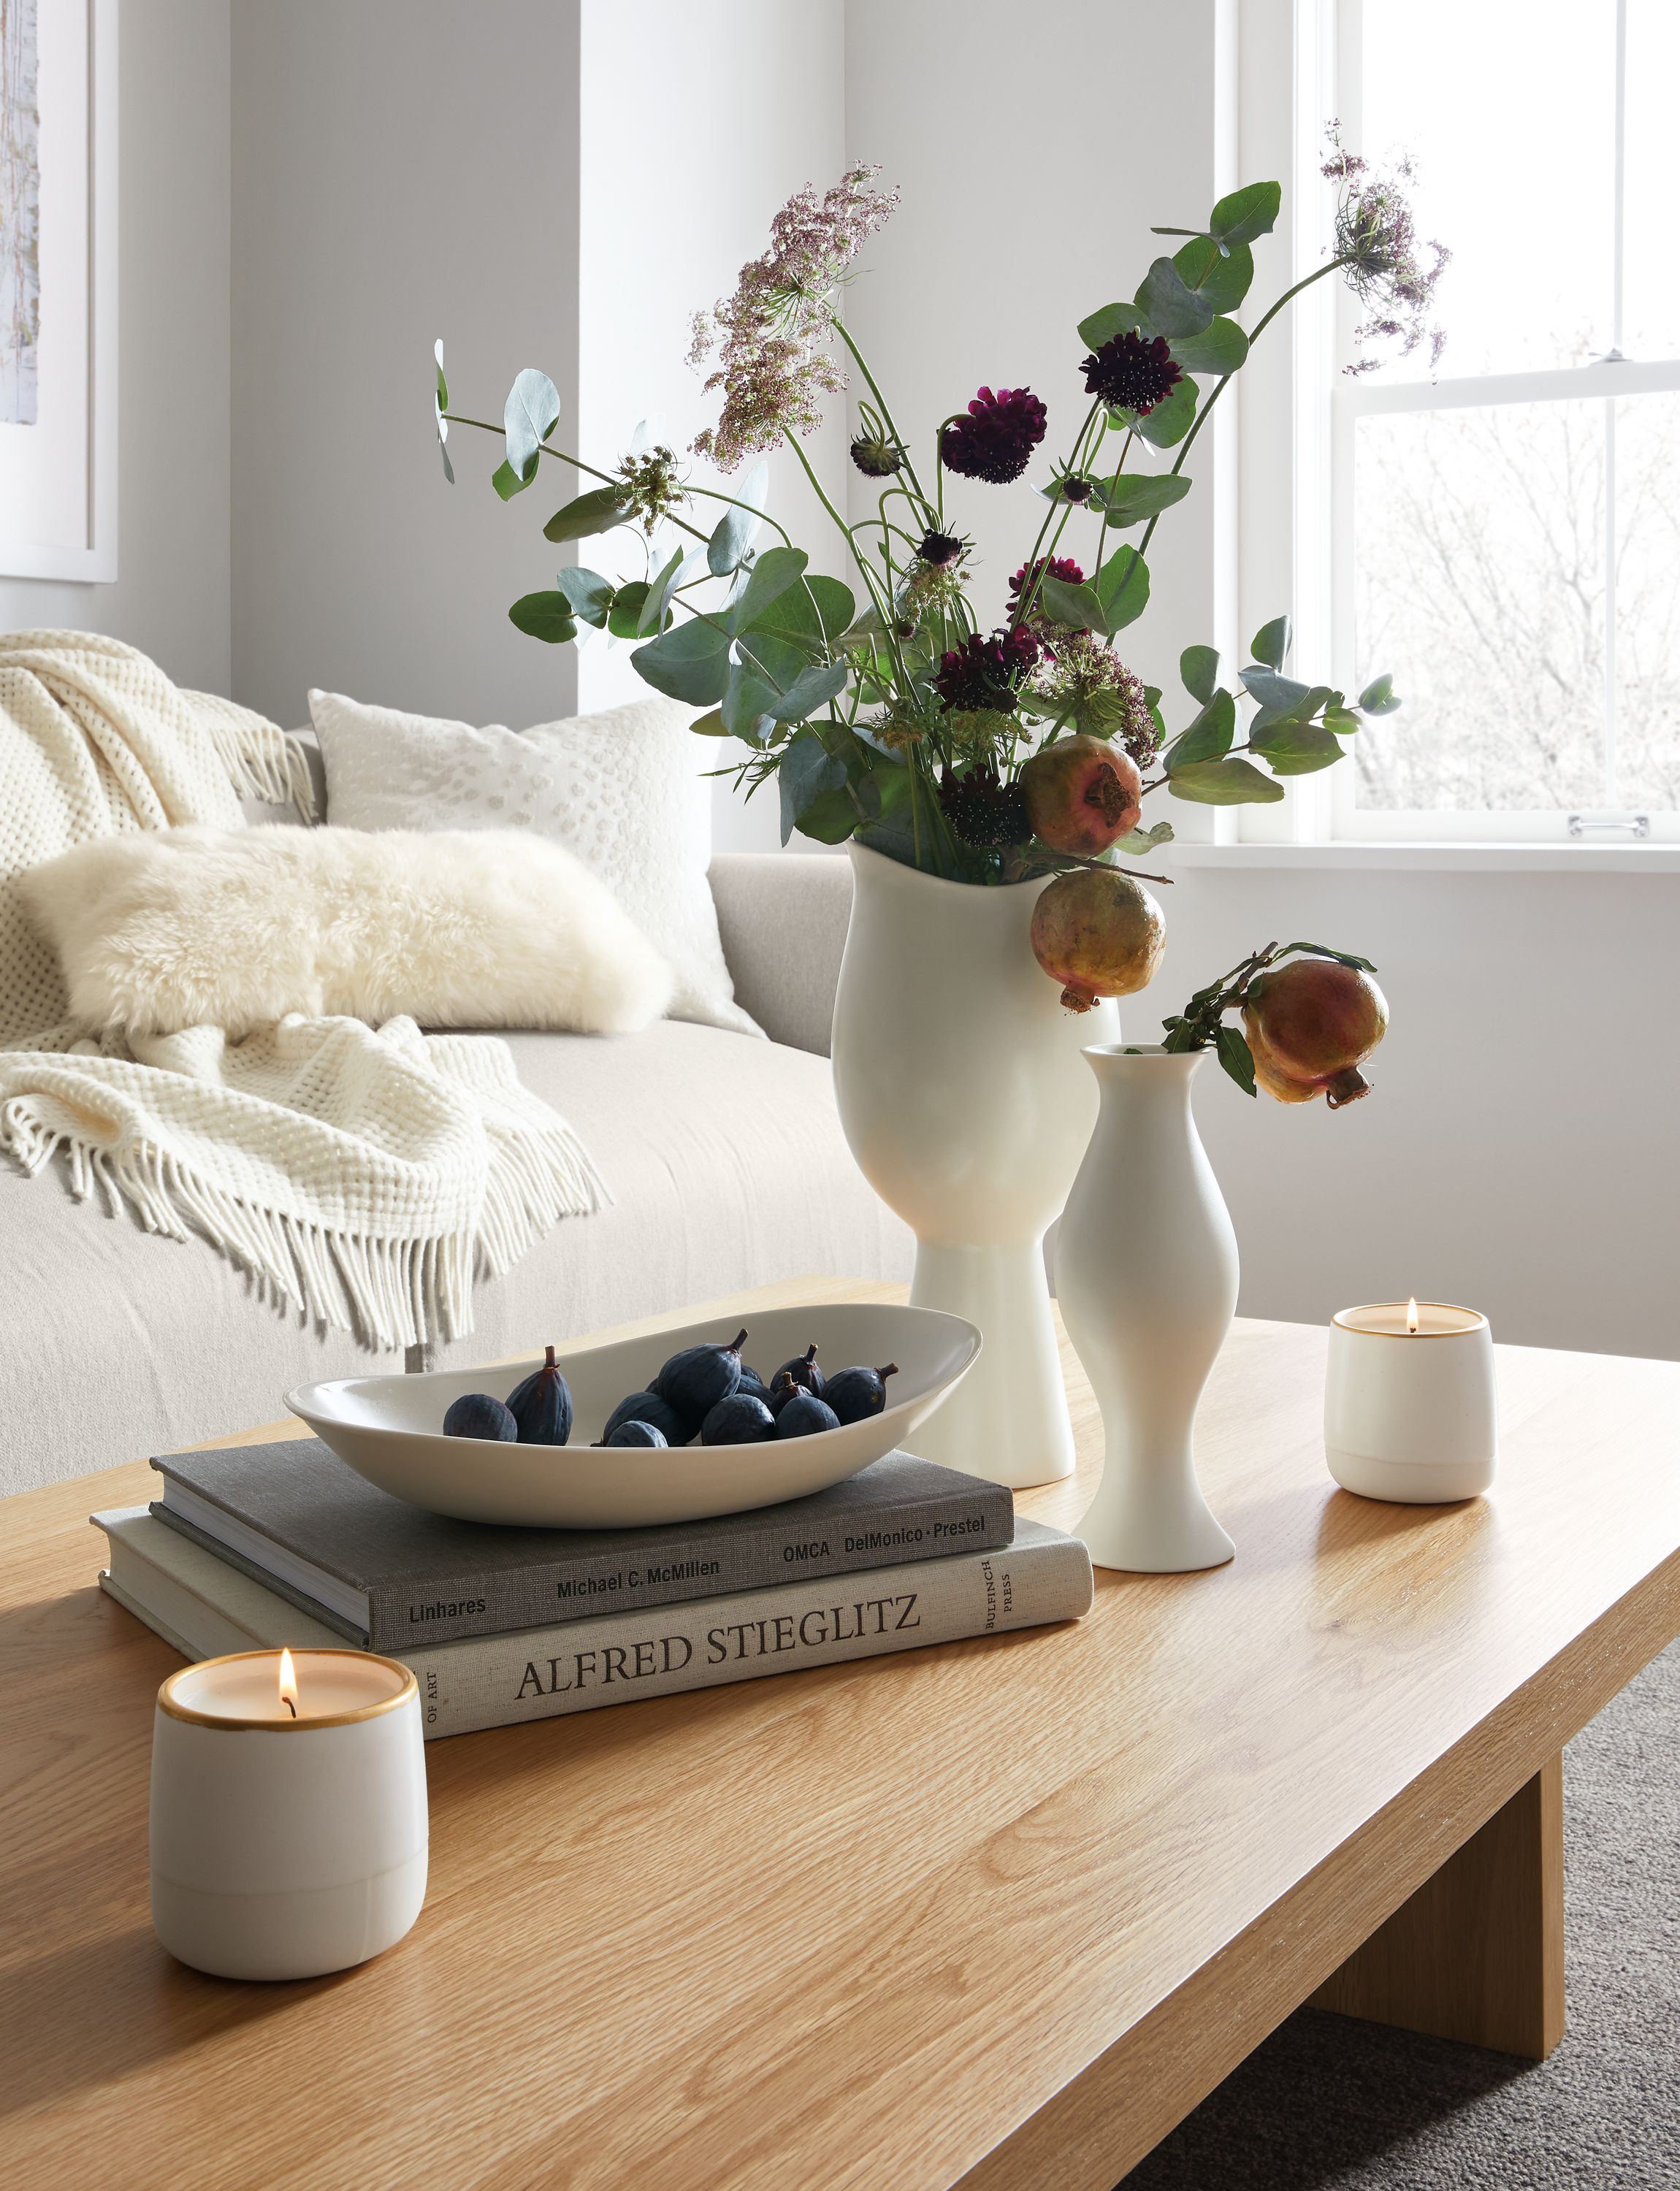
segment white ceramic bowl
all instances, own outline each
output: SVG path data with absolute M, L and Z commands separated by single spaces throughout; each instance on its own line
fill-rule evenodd
M 981 1334 L 963 1318 L 927 1309 L 857 1302 L 772 1310 L 749 1318 L 743 1358 L 766 1377 L 815 1340 L 824 1367 L 898 1363 L 883 1414 L 833 1431 L 755 1444 L 648 1449 L 593 1446 L 618 1403 L 648 1384 L 669 1356 L 692 1344 L 729 1342 L 738 1325 L 715 1320 L 556 1356 L 573 1396 L 572 1440 L 564 1448 L 444 1437 L 440 1426 L 456 1397 L 482 1390 L 504 1398 L 542 1357 L 498 1366 L 328 1381 L 296 1388 L 285 1401 L 355 1471 L 387 1492 L 437 1513 L 476 1522 L 525 1526 L 599 1528 L 677 1522 L 772 1504 L 817 1492 L 856 1473 L 905 1442 L 968 1369 L 981 1351 Z

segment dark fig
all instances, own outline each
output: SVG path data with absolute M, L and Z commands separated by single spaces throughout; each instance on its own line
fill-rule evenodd
M 776 1419 L 766 1402 L 756 1396 L 738 1391 L 720 1402 L 709 1410 L 702 1425 L 700 1437 L 703 1445 L 732 1445 L 760 1443 L 777 1435 Z
M 620 1423 L 601 1442 L 606 1447 L 622 1448 L 663 1448 L 670 1443 L 658 1426 L 636 1419 L 631 1419 Z
M 470 1393 L 457 1398 L 449 1407 L 443 1420 L 443 1432 L 445 1436 L 499 1442 L 516 1442 L 519 1431 L 513 1414 L 502 1401 L 484 1393 Z
M 680 1446 L 686 1443 L 691 1434 L 688 1426 L 670 1404 L 653 1391 L 645 1390 L 629 1394 L 614 1408 L 603 1430 L 601 1443 L 612 1443 L 614 1431 L 627 1421 L 638 1421 L 657 1429 L 669 1445 Z
M 685 1421 L 691 1435 L 714 1406 L 736 1391 L 740 1381 L 742 1365 L 740 1351 L 748 1334 L 743 1328 L 728 1345 L 703 1345 L 686 1348 L 666 1360 L 651 1387 Z
M 548 1346 L 544 1364 L 525 1379 L 509 1394 L 506 1405 L 516 1425 L 519 1443 L 563 1446 L 567 1443 L 572 1421 L 572 1403 L 568 1384 L 556 1363 L 555 1346 Z
M 822 1397 L 825 1388 L 824 1373 L 817 1364 L 817 1344 L 812 1341 L 803 1356 L 794 1357 L 780 1365 L 772 1380 L 772 1392 L 783 1378 L 790 1379 L 794 1386 Z
M 809 1391 L 796 1391 L 781 1408 L 775 1420 L 775 1435 L 779 1438 L 803 1437 L 840 1427 L 840 1419 L 825 1400 Z
M 886 1401 L 885 1380 L 897 1373 L 897 1364 L 891 1363 L 879 1369 L 859 1365 L 846 1369 L 828 1380 L 822 1397 L 844 1426 L 882 1414 Z
M 737 1391 L 768 1400 L 769 1386 L 756 1370 L 743 1363 Z

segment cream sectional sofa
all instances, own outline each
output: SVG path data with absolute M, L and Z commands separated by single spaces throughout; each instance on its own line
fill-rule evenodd
M 908 1277 L 912 1242 L 863 1182 L 840 1134 L 828 1061 L 829 1027 L 851 896 L 850 862 L 823 854 L 720 856 L 709 876 L 736 993 L 769 1040 L 670 1020 L 619 1040 L 518 1032 L 508 1037 L 521 1078 L 572 1122 L 609 1183 L 614 1201 L 594 1216 L 563 1221 L 502 1281 L 479 1289 L 476 1333 L 437 1352 L 440 1363 L 487 1359 L 760 1283 L 817 1272 L 870 1277 Z M 305 1326 L 206 1244 L 146 1235 L 130 1217 L 71 1201 L 61 1168 L 32 1180 L 0 1169 L 0 1328 L 6 1335 L 9 1432 L 0 1444 L 0 1493 L 9 1493 L 228 1432 L 279 1415 L 285 1391 L 306 1380 L 401 1367 L 401 1357 L 366 1352 L 345 1334 Z

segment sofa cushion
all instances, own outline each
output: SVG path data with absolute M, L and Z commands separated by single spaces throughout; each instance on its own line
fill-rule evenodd
M 470 1363 L 806 1271 L 897 1278 L 909 1273 L 910 1237 L 865 1186 L 840 1136 L 825 1059 L 692 1023 L 666 1022 L 622 1039 L 518 1033 L 509 1038 L 521 1078 L 571 1119 L 617 1198 L 595 1216 L 563 1220 L 498 1283 L 479 1289 L 476 1332 L 438 1357 Z M 145 1234 L 131 1217 L 71 1200 L 61 1160 L 37 1180 L 0 1169 L 0 1329 L 5 1329 L 9 1434 L 0 1444 L 0 1494 L 230 1432 L 280 1414 L 285 1391 L 299 1382 L 401 1365 L 359 1350 L 346 1335 L 305 1328 L 207 1245 Z

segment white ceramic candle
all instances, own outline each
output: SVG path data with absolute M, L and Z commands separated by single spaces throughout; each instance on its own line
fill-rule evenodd
M 1404 1503 L 1443 1503 L 1466 1500 L 1484 1492 L 1493 1481 L 1497 1443 L 1493 1352 L 1489 1320 L 1475 1311 L 1445 1304 L 1409 1302 L 1365 1305 L 1337 1312 L 1331 1324 L 1325 1402 L 1325 1446 L 1330 1473 L 1344 1488 L 1368 1498 Z
M 184 1962 L 220 1977 L 282 1980 L 322 1974 L 361 1963 L 403 1938 L 420 1910 L 427 1882 L 428 1823 L 421 1716 L 414 1675 L 398 1662 L 350 1648 L 257 1652 L 207 1660 L 174 1673 L 161 1685 L 156 1706 L 151 1796 L 151 1888 L 153 1920 L 162 1944 Z

